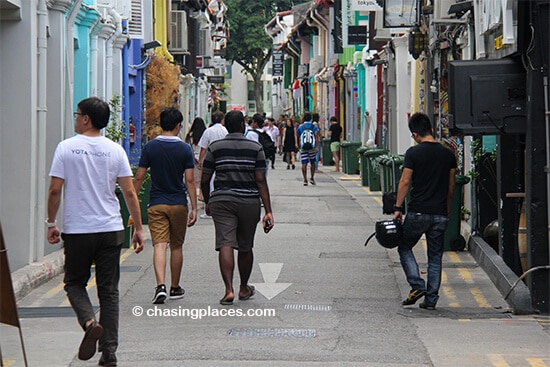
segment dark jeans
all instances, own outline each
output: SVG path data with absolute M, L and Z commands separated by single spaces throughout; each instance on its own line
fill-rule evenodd
M 425 302 L 431 305 L 435 305 L 439 298 L 438 294 L 441 282 L 442 264 L 442 259 L 444 247 L 444 234 L 449 220 L 448 217 L 440 215 L 415 213 L 408 213 L 403 223 L 403 238 L 398 247 L 401 264 L 408 282 L 413 289 L 426 291 Z M 428 263 L 427 276 L 427 288 L 423 279 L 420 275 L 418 265 L 412 250 L 423 234 L 426 234 Z
M 86 287 L 91 274 L 91 267 L 94 262 L 98 297 L 100 305 L 100 323 L 105 331 L 99 341 L 99 351 L 108 352 L 115 352 L 118 345 L 119 305 L 119 293 L 118 286 L 120 275 L 120 254 L 124 237 L 124 230 L 116 232 L 110 232 L 87 234 L 63 234 L 65 261 L 64 267 L 65 273 L 64 277 L 65 289 L 70 303 L 77 316 L 79 324 L 85 331 L 85 325 L 88 320 L 95 318 L 93 308 Z

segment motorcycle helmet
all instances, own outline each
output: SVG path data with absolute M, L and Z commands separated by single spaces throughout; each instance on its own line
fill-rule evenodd
M 386 248 L 394 248 L 398 246 L 399 242 L 402 238 L 403 234 L 402 225 L 400 221 L 395 220 L 385 220 L 376 222 L 375 227 L 375 236 L 377 240 L 380 245 Z

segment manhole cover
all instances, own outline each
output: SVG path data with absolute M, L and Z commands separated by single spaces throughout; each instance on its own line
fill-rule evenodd
M 314 338 L 316 335 L 316 329 L 304 329 L 282 328 L 234 328 L 230 329 L 228 335 L 236 337 L 263 337 L 286 338 Z
M 285 310 L 294 310 L 315 311 L 330 311 L 332 308 L 332 306 L 326 305 L 308 305 L 290 304 L 286 304 L 284 307 Z

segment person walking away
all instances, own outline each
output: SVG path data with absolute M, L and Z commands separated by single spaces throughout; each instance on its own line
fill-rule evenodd
M 263 130 L 267 133 L 268 133 L 274 143 L 276 151 L 277 153 L 279 150 L 279 130 L 277 126 L 275 125 L 275 121 L 273 118 L 269 118 L 265 121 L 267 121 L 267 125 L 264 125 Z M 275 154 L 268 158 L 271 160 L 271 169 L 275 169 L 274 163 L 276 158 Z
M 204 131 L 203 135 L 197 144 L 200 148 L 198 168 L 201 172 L 201 178 L 202 176 L 202 163 L 204 159 L 206 152 L 207 147 L 214 141 L 221 139 L 227 135 L 227 131 L 224 125 L 224 116 L 223 112 L 219 111 L 213 111 L 211 118 L 212 122 L 210 127 L 209 127 Z M 212 219 L 206 212 L 200 215 L 200 219 Z M 213 183 L 211 183 L 210 190 L 213 190 Z M 201 190 L 204 198 L 204 193 L 202 190 L 202 184 L 201 186 Z
M 225 287 L 225 293 L 219 302 L 223 305 L 232 305 L 236 296 L 233 286 L 234 258 L 234 250 L 238 251 L 238 266 L 240 281 L 238 296 L 239 300 L 247 300 L 254 296 L 255 288 L 248 284 L 253 264 L 253 249 L 255 233 L 260 217 L 260 198 L 266 212 L 261 220 L 266 234 L 272 229 L 274 222 L 271 206 L 269 190 L 265 175 L 266 168 L 265 157 L 260 144 L 244 137 L 245 125 L 243 115 L 238 111 L 229 111 L 225 117 L 225 123 L 229 133 L 225 138 L 214 142 L 208 147 L 203 165 L 201 185 L 205 194 L 206 212 L 212 215 L 215 227 L 215 247 L 218 252 L 220 270 Z M 214 171 L 216 175 L 214 181 L 214 189 L 211 193 L 207 190 Z
M 283 153 L 286 156 L 287 170 L 292 166 L 292 169 L 295 169 L 296 149 L 297 144 L 296 141 L 296 128 L 295 124 L 292 120 L 287 118 L 286 122 L 283 129 L 282 139 Z
M 50 244 L 57 244 L 62 237 L 64 244 L 64 288 L 80 325 L 85 333 L 78 352 L 78 359 L 88 360 L 94 356 L 99 339 L 99 349 L 102 353 L 99 366 L 117 366 L 116 352 L 118 345 L 120 254 L 124 238 L 124 229 L 119 203 L 115 191 L 118 182 L 130 214 L 134 221 L 135 231 L 132 237 L 133 246 L 136 253 L 142 252 L 144 240 L 139 201 L 132 182 L 132 173 L 127 155 L 121 146 L 101 135 L 100 130 L 108 124 L 110 112 L 108 103 L 96 97 L 90 97 L 79 102 L 75 114 L 75 129 L 76 135 L 59 143 L 55 151 L 50 172 L 51 179 L 47 198 L 47 239 Z M 91 274 L 91 265 L 95 263 L 95 277 L 100 308 L 100 319 L 97 321 L 86 287 Z M 57 226 L 56 217 L 61 201 L 62 191 L 64 200 L 63 213 L 63 233 Z
M 198 191 L 198 200 L 203 202 L 202 193 L 200 189 L 200 185 L 201 173 L 198 167 L 200 152 L 201 148 L 197 145 L 206 129 L 206 125 L 204 121 L 201 117 L 196 117 L 193 121 L 192 125 L 185 138 L 185 142 L 190 145 L 193 151 L 194 157 L 194 164 L 195 166 L 194 171 L 195 185 Z
M 309 181 L 312 185 L 316 184 L 314 177 L 315 173 L 315 165 L 316 153 L 318 152 L 319 140 L 319 128 L 313 124 L 312 117 L 310 112 L 306 112 L 304 115 L 303 122 L 296 130 L 296 136 L 297 146 L 300 150 L 300 154 L 302 166 L 303 183 L 304 187 L 308 185 L 307 174 L 307 170 L 308 162 L 310 165 L 311 177 Z
M 323 172 L 319 170 L 319 163 L 321 160 L 321 147 L 322 143 L 321 134 L 321 128 L 319 124 L 320 118 L 319 114 L 317 113 L 312 113 L 312 121 L 314 125 L 318 127 L 319 131 L 319 137 L 318 148 L 316 152 L 315 159 L 315 171 L 316 173 L 320 173 Z
M 270 140 L 272 139 L 269 135 L 265 136 L 263 128 L 265 120 L 261 114 L 255 113 L 251 120 L 251 124 L 249 129 L 245 129 L 245 136 L 246 138 L 259 143 L 262 145 L 264 151 L 264 155 L 266 159 L 266 178 L 269 165 L 269 160 L 273 159 L 274 161 L 275 150 L 268 152 L 267 149 L 268 147 L 265 141 L 263 141 L 261 135 L 264 135 L 265 139 Z M 273 148 L 274 144 L 271 144 L 271 148 Z M 268 142 L 271 143 L 271 141 Z
M 398 246 L 398 250 L 401 264 L 411 289 L 409 295 L 401 304 L 406 305 L 414 305 L 420 298 L 424 297 L 424 301 L 419 304 L 422 309 L 434 310 L 438 300 L 442 269 L 442 259 L 444 248 L 444 235 L 448 223 L 455 186 L 455 175 L 457 166 L 455 154 L 448 148 L 435 141 L 431 124 L 428 116 L 422 113 L 415 113 L 410 117 L 408 125 L 414 140 L 417 144 L 407 150 L 404 157 L 403 170 L 398 187 L 397 197 L 394 209 L 394 219 L 402 221 L 403 205 L 410 186 L 412 185 L 408 206 L 408 210 L 403 223 L 403 237 Z M 427 277 L 427 285 L 420 275 L 419 268 L 412 250 L 419 240 L 423 233 L 426 237 L 428 262 Z
M 197 193 L 194 177 L 194 155 L 191 147 L 178 137 L 183 119 L 181 112 L 175 108 L 165 108 L 160 115 L 161 135 L 150 141 L 143 148 L 134 181 L 134 187 L 138 193 L 149 168 L 152 179 L 148 211 L 149 225 L 153 248 L 153 264 L 155 272 L 156 286 L 152 304 L 163 304 L 167 297 L 173 300 L 183 298 L 186 291 L 180 286 L 180 281 L 183 263 L 183 245 L 187 227 L 192 227 L 196 223 L 197 207 Z M 165 281 L 166 275 L 167 252 L 170 248 L 170 263 L 171 285 L 168 295 Z M 187 194 L 189 196 L 192 208 L 188 208 Z
M 328 134 L 330 138 L 330 148 L 334 162 L 336 167 L 334 171 L 336 172 L 340 172 L 340 143 L 342 132 L 342 128 L 338 122 L 337 118 L 333 115 L 330 119 L 330 124 Z

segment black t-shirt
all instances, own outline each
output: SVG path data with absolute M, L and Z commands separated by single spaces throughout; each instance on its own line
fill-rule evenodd
M 342 127 L 338 124 L 331 124 L 329 127 L 329 131 L 331 131 L 330 142 L 339 142 L 341 137 L 342 129 Z
M 457 167 L 455 155 L 450 149 L 437 142 L 424 142 L 408 149 L 405 154 L 403 166 L 412 170 L 412 188 L 410 192 L 410 199 L 408 205 L 408 211 L 417 213 L 447 215 L 447 198 L 449 183 L 449 176 L 450 170 Z

